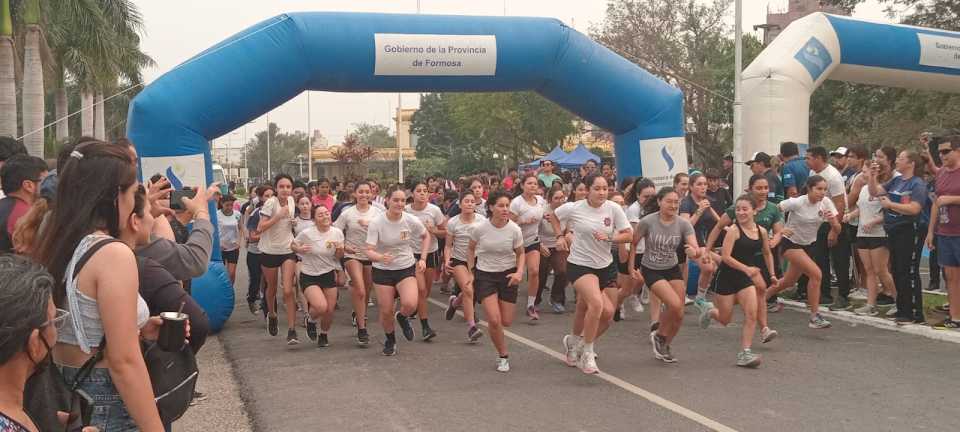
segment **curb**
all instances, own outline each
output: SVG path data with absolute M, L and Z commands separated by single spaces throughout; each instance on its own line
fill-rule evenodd
M 930 339 L 946 342 L 960 344 L 960 332 L 949 330 L 937 330 L 929 326 L 921 325 L 909 325 L 899 326 L 889 320 L 881 318 L 857 315 L 852 312 L 829 311 L 826 307 L 821 307 L 820 312 L 823 316 L 854 324 L 862 324 L 881 329 L 920 336 Z M 783 299 L 784 305 L 790 309 L 797 311 L 809 313 L 806 303 Z

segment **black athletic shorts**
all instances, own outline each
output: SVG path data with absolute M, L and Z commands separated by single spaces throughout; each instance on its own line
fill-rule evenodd
M 872 250 L 881 247 L 886 247 L 887 241 L 885 237 L 857 237 L 856 242 L 856 249 Z
M 685 241 L 681 240 L 681 242 L 676 252 L 679 265 L 680 264 L 684 264 L 686 263 L 688 258 L 685 251 L 685 245 L 686 245 Z
M 524 252 L 525 254 L 534 251 L 539 251 L 541 243 L 539 241 L 535 243 L 525 247 Z
M 229 251 L 221 251 L 221 255 L 224 262 L 236 264 L 239 258 L 239 249 Z
M 297 261 L 297 256 L 293 253 L 277 255 L 264 253 L 260 257 L 260 263 L 262 267 L 269 268 L 277 268 L 281 267 L 284 262 L 289 260 L 292 261 Z
M 394 287 L 402 281 L 408 278 L 415 278 L 416 267 L 415 265 L 404 269 L 396 270 L 385 270 L 374 267 L 372 271 L 372 277 L 374 284 Z
M 799 249 L 809 253 L 809 250 L 812 245 L 805 245 L 807 246 L 797 244 L 790 240 L 785 237 L 781 239 L 780 246 L 781 250 L 781 254 L 789 250 L 794 249 Z
M 614 259 L 617 261 L 617 270 L 618 274 L 625 275 L 629 275 L 629 256 L 626 261 L 619 261 L 619 258 L 616 254 Z
M 435 269 L 440 267 L 440 256 L 438 252 L 439 251 L 429 252 L 426 258 L 426 267 L 430 269 Z M 419 261 L 421 258 L 421 254 L 414 253 L 414 257 Z
M 717 278 L 716 291 L 718 295 L 733 295 L 746 288 L 754 285 L 753 281 L 744 273 L 738 270 L 722 264 L 718 272 Z M 769 280 L 766 281 L 769 285 Z M 762 271 L 761 273 L 767 273 Z
M 682 273 L 679 264 L 668 269 L 662 270 L 651 269 L 645 266 L 641 266 L 641 272 L 645 282 L 646 286 L 651 287 L 657 282 L 662 280 L 669 282 L 676 280 L 682 281 L 683 279 Z
M 589 267 L 575 264 L 567 261 L 567 278 L 570 284 L 574 284 L 579 279 L 583 276 L 590 274 L 595 275 L 599 280 L 599 286 L 601 289 L 616 288 L 617 276 L 617 264 L 613 261 L 609 266 L 600 269 L 596 269 Z
M 509 285 L 508 275 L 517 272 L 516 268 L 501 272 L 487 272 L 477 269 L 474 272 L 474 280 L 473 285 L 477 303 L 481 303 L 484 298 L 497 293 L 498 300 L 513 304 L 517 303 L 519 287 L 518 285 Z
M 458 266 L 462 266 L 469 269 L 469 268 L 466 261 L 460 260 L 455 258 L 451 258 L 450 261 L 450 268 L 454 268 Z
M 301 290 L 305 290 L 308 286 L 318 286 L 323 289 L 333 288 L 337 288 L 336 279 L 336 271 L 334 270 L 318 276 L 309 275 L 301 272 L 299 279 Z
M 355 261 L 360 262 L 362 266 L 366 267 L 368 266 L 372 266 L 372 261 L 368 260 L 360 260 L 362 259 L 345 257 L 340 260 L 342 268 L 346 269 L 346 263 L 350 261 Z

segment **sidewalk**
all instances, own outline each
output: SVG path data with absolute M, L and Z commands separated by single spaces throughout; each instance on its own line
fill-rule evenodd
M 197 390 L 207 395 L 208 399 L 191 407 L 183 417 L 174 423 L 174 431 L 235 432 L 244 432 L 253 431 L 250 419 L 240 395 L 240 391 L 236 379 L 233 365 L 225 355 L 219 334 L 208 338 L 197 358 L 200 375 Z

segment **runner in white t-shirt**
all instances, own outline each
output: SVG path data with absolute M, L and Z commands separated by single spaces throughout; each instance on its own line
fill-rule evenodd
M 510 220 L 510 197 L 504 191 L 495 191 L 490 194 L 487 202 L 490 219 L 473 229 L 468 247 L 467 266 L 474 269 L 474 281 L 473 285 L 476 297 L 483 306 L 491 340 L 498 353 L 497 368 L 499 372 L 509 372 L 509 363 L 504 328 L 511 325 L 514 317 L 519 285 L 522 280 L 524 267 L 523 236 L 520 227 Z
M 342 266 L 349 275 L 351 286 L 351 299 L 354 311 L 353 316 L 356 321 L 357 333 L 356 341 L 358 345 L 366 347 L 369 343 L 369 335 L 366 326 L 367 321 L 366 312 L 369 297 L 373 289 L 372 270 L 372 263 L 366 255 L 366 242 L 368 231 L 368 227 L 372 220 L 384 212 L 370 202 L 372 191 L 370 183 L 361 182 L 356 185 L 354 193 L 356 204 L 343 210 L 334 226 L 342 230 L 345 236 L 345 253 Z
M 452 275 L 456 283 L 461 289 L 460 295 L 451 295 L 445 313 L 446 320 L 451 320 L 455 314 L 458 306 L 462 305 L 465 319 L 468 325 L 468 331 L 467 335 L 470 342 L 475 342 L 481 338 L 483 333 L 477 326 L 475 322 L 475 297 L 472 271 L 467 265 L 469 244 L 475 228 L 486 222 L 486 218 L 475 211 L 476 196 L 469 189 L 462 193 L 459 200 L 462 211 L 447 222 L 446 230 L 447 234 L 444 255 L 444 268 L 446 272 Z
M 654 182 L 644 177 L 638 177 L 628 192 L 633 196 L 628 196 L 626 200 L 629 204 L 625 212 L 628 221 L 634 230 L 644 214 L 643 206 L 656 194 L 656 188 Z M 622 318 L 624 314 L 623 306 L 625 301 L 630 295 L 637 296 L 636 291 L 638 287 L 643 291 L 643 285 L 638 285 L 631 276 L 628 281 L 621 281 L 616 307 Z M 651 307 L 650 312 L 651 323 L 659 322 L 660 310 L 660 300 L 655 296 L 650 296 Z M 635 255 L 642 257 L 644 250 L 644 243 L 642 239 L 633 251 Z M 637 313 L 643 312 L 643 304 L 640 298 L 635 298 L 634 309 Z M 640 260 L 636 260 L 635 265 L 639 265 Z
M 807 179 L 807 194 L 782 201 L 778 206 L 788 216 L 780 246 L 783 257 L 789 262 L 789 266 L 780 283 L 767 291 L 768 298 L 775 295 L 785 287 L 794 286 L 802 273 L 808 277 L 807 289 L 808 303 L 811 313 L 808 327 L 818 329 L 828 328 L 832 325 L 819 314 L 820 288 L 822 273 L 810 254 L 810 246 L 815 242 L 820 225 L 826 221 L 831 227 L 830 237 L 835 241 L 841 229 L 836 208 L 831 200 L 827 197 L 828 183 L 822 176 L 814 175 Z
M 428 301 L 434 281 L 439 279 L 436 271 L 441 269 L 438 237 L 446 237 L 446 219 L 441 209 L 435 205 L 429 202 L 430 193 L 426 183 L 420 182 L 415 185 L 413 192 L 413 202 L 405 207 L 406 212 L 418 218 L 425 226 L 429 234 L 430 240 L 429 249 L 424 257 L 426 261 L 426 269 L 416 274 L 419 291 L 419 302 L 417 314 L 421 323 L 423 340 L 428 341 L 437 335 L 429 325 L 428 316 L 429 308 Z M 420 254 L 415 252 L 415 256 L 418 260 L 421 258 Z M 416 247 L 416 241 L 413 239 L 413 246 Z
M 227 195 L 222 198 L 221 203 L 222 209 L 217 211 L 217 220 L 218 224 L 221 255 L 226 266 L 227 272 L 232 285 L 235 281 L 236 268 L 239 256 L 241 234 L 240 227 L 240 219 L 241 215 L 234 208 L 234 204 L 236 200 L 232 195 Z
M 550 292 L 550 305 L 555 314 L 561 314 L 565 313 L 566 288 L 569 283 L 566 276 L 566 262 L 569 252 L 557 250 L 557 235 L 565 235 L 564 231 L 556 234 L 550 221 L 545 216 L 539 225 L 540 247 L 541 256 L 539 269 L 539 273 L 544 276 L 539 279 L 539 287 L 537 293 L 538 300 L 546 288 L 547 276 L 552 269 L 554 275 L 553 282 Z M 557 208 L 567 202 L 567 197 L 562 187 L 559 183 L 547 192 L 548 203 L 544 207 L 544 215 L 550 214 Z M 566 230 L 565 226 L 561 224 L 561 229 Z
M 560 223 L 565 223 L 574 236 L 567 263 L 567 276 L 577 293 L 577 304 L 572 333 L 564 336 L 562 340 L 567 354 L 566 361 L 568 366 L 578 366 L 582 372 L 589 374 L 598 373 L 594 343 L 609 327 L 617 300 L 617 264 L 611 251 L 612 244 L 629 242 L 632 237 L 632 230 L 624 212 L 620 206 L 608 200 L 608 184 L 602 176 L 590 175 L 583 180 L 588 189 L 587 199 L 562 205 L 554 211 L 553 224 L 555 232 L 560 232 Z M 566 237 L 557 237 L 558 249 L 567 249 Z
M 296 206 L 292 194 L 293 181 L 289 175 L 279 174 L 275 180 L 276 196 L 266 201 L 260 211 L 261 218 L 257 229 L 261 233 L 258 245 L 261 252 L 261 264 L 267 288 L 266 293 L 268 313 L 268 331 L 273 336 L 278 335 L 278 321 L 275 302 L 270 301 L 276 297 L 279 270 L 283 279 L 283 297 L 286 308 L 286 315 L 288 327 L 287 343 L 292 346 L 300 343 L 295 329 L 296 311 L 296 298 L 294 290 L 294 281 L 296 270 L 296 256 L 290 247 L 293 239 L 293 222 L 296 212 Z
M 313 207 L 314 225 L 303 229 L 295 238 L 291 247 L 301 259 L 300 286 L 307 301 L 307 311 L 312 320 L 320 320 L 320 332 L 317 339 L 318 347 L 327 347 L 329 343 L 327 335 L 331 327 L 337 298 L 337 287 L 336 274 L 340 267 L 339 260 L 344 254 L 344 236 L 340 228 L 332 227 L 330 213 L 325 206 Z M 305 197 L 301 199 L 310 200 Z
M 409 341 L 414 339 L 414 333 L 409 318 L 414 314 L 418 305 L 418 290 L 415 273 L 426 270 L 426 255 L 430 245 L 430 238 L 425 227 L 417 217 L 404 212 L 407 194 L 401 189 L 393 187 L 386 193 L 388 210 L 375 218 L 368 226 L 366 244 L 366 254 L 373 263 L 372 279 L 377 292 L 377 297 L 380 313 L 381 324 L 386 334 L 383 355 L 392 356 L 397 354 L 395 331 L 395 322 L 400 326 L 404 336 Z M 410 240 L 419 238 L 421 259 L 417 260 Z M 395 312 L 394 308 L 395 300 L 399 294 L 400 310 Z
M 521 178 L 519 182 L 519 188 L 523 192 L 511 200 L 510 206 L 511 218 L 522 230 L 524 243 L 526 270 L 528 283 L 527 288 L 528 294 L 527 298 L 526 315 L 530 320 L 539 320 L 539 312 L 535 304 L 539 285 L 540 248 L 539 227 L 540 222 L 543 218 L 543 207 L 546 201 L 538 195 L 539 187 L 537 176 L 531 172 Z

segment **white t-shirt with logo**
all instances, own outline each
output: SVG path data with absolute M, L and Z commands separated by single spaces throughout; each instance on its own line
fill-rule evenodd
M 310 252 L 303 254 L 297 254 L 301 259 L 301 273 L 311 276 L 319 276 L 341 268 L 336 255 L 337 244 L 343 244 L 344 240 L 343 232 L 338 228 L 330 226 L 326 232 L 320 232 L 315 224 L 305 229 L 296 236 L 295 242 L 301 245 L 309 245 L 311 248 Z
M 627 219 L 630 224 L 634 225 L 638 224 L 642 217 L 645 216 L 643 209 L 639 202 L 635 202 L 629 206 L 625 212 Z M 638 243 L 636 253 L 638 255 L 643 254 L 645 250 L 645 239 L 641 238 Z
M 516 216 L 524 238 L 524 247 L 539 243 L 539 223 L 543 218 L 543 207 L 546 203 L 543 197 L 535 195 L 535 203 L 532 205 L 527 202 L 523 195 L 519 195 L 512 200 L 509 207 L 510 212 Z M 531 219 L 534 220 L 534 223 L 524 224 L 520 224 L 519 222 L 524 222 Z
M 589 201 L 585 199 L 576 202 L 564 204 L 553 212 L 561 223 L 565 223 L 574 234 L 574 238 L 569 257 L 567 262 L 595 269 L 603 269 L 610 265 L 613 261 L 611 240 L 599 241 L 595 239 L 594 232 L 605 232 L 608 238 L 612 238 L 619 232 L 631 227 L 621 206 L 611 201 L 605 201 L 598 209 L 590 206 Z
M 523 246 L 523 235 L 520 227 L 512 221 L 500 228 L 495 227 L 489 219 L 473 229 L 470 239 L 476 243 L 476 261 L 475 265 L 477 269 L 486 272 L 502 272 L 515 268 L 517 263 L 517 257 L 514 250 Z
M 407 204 L 404 211 L 418 218 L 424 226 L 430 225 L 437 227 L 443 224 L 445 218 L 441 209 L 434 204 L 428 203 L 423 210 L 415 210 L 411 204 Z M 435 236 L 431 235 L 431 242 L 427 252 L 430 253 L 437 251 L 439 247 L 438 240 Z M 413 249 L 416 253 L 420 253 L 420 245 L 418 240 L 413 240 L 412 245 Z
M 367 232 L 366 245 L 375 247 L 376 253 L 383 254 L 390 253 L 394 259 L 388 264 L 381 262 L 374 262 L 372 267 L 383 270 L 401 270 L 406 269 L 416 264 L 412 244 L 428 234 L 424 225 L 417 217 L 407 213 L 402 213 L 401 219 L 395 222 L 388 219 L 387 213 L 381 213 L 369 224 Z M 417 253 L 420 248 L 418 242 Z
M 474 229 L 487 221 L 487 219 L 479 214 L 475 214 L 472 222 L 468 224 L 461 219 L 462 214 L 455 216 L 448 221 L 447 226 L 447 231 L 448 235 L 447 242 L 451 242 L 451 258 L 467 262 L 468 248 Z
M 344 231 L 346 240 L 345 241 L 346 246 L 354 251 L 354 253 L 345 253 L 345 257 L 361 260 L 368 260 L 366 253 L 366 243 L 368 227 L 372 220 L 382 214 L 384 211 L 377 207 L 371 204 L 366 211 L 362 212 L 355 206 L 351 206 L 343 210 L 337 220 L 333 225 L 338 228 Z
M 815 243 L 819 226 L 838 214 L 835 205 L 830 199 L 825 197 L 817 203 L 812 203 L 809 199 L 807 195 L 787 199 L 779 203 L 780 208 L 786 214 L 790 213 L 784 228 L 791 231 L 790 235 L 783 236 L 798 245 L 805 246 Z
M 223 214 L 222 210 L 218 210 L 217 215 L 217 219 L 219 227 L 219 235 L 220 247 L 222 251 L 231 251 L 238 250 L 240 246 L 239 241 L 240 237 L 239 228 L 240 214 L 236 210 L 230 215 Z
M 827 164 L 823 171 L 817 172 L 811 169 L 810 172 L 810 176 L 817 175 L 821 176 L 826 180 L 829 197 L 843 196 L 846 200 L 846 190 L 844 181 L 842 175 L 834 166 Z
M 295 205 L 293 197 L 287 197 L 286 217 L 277 222 L 264 232 L 261 235 L 258 245 L 261 252 L 266 254 L 275 255 L 283 255 L 292 253 L 290 245 L 294 238 L 293 229 L 293 223 L 297 209 Z M 280 207 L 278 197 L 275 196 L 266 201 L 260 210 L 261 218 L 267 218 L 271 217 L 279 211 Z

